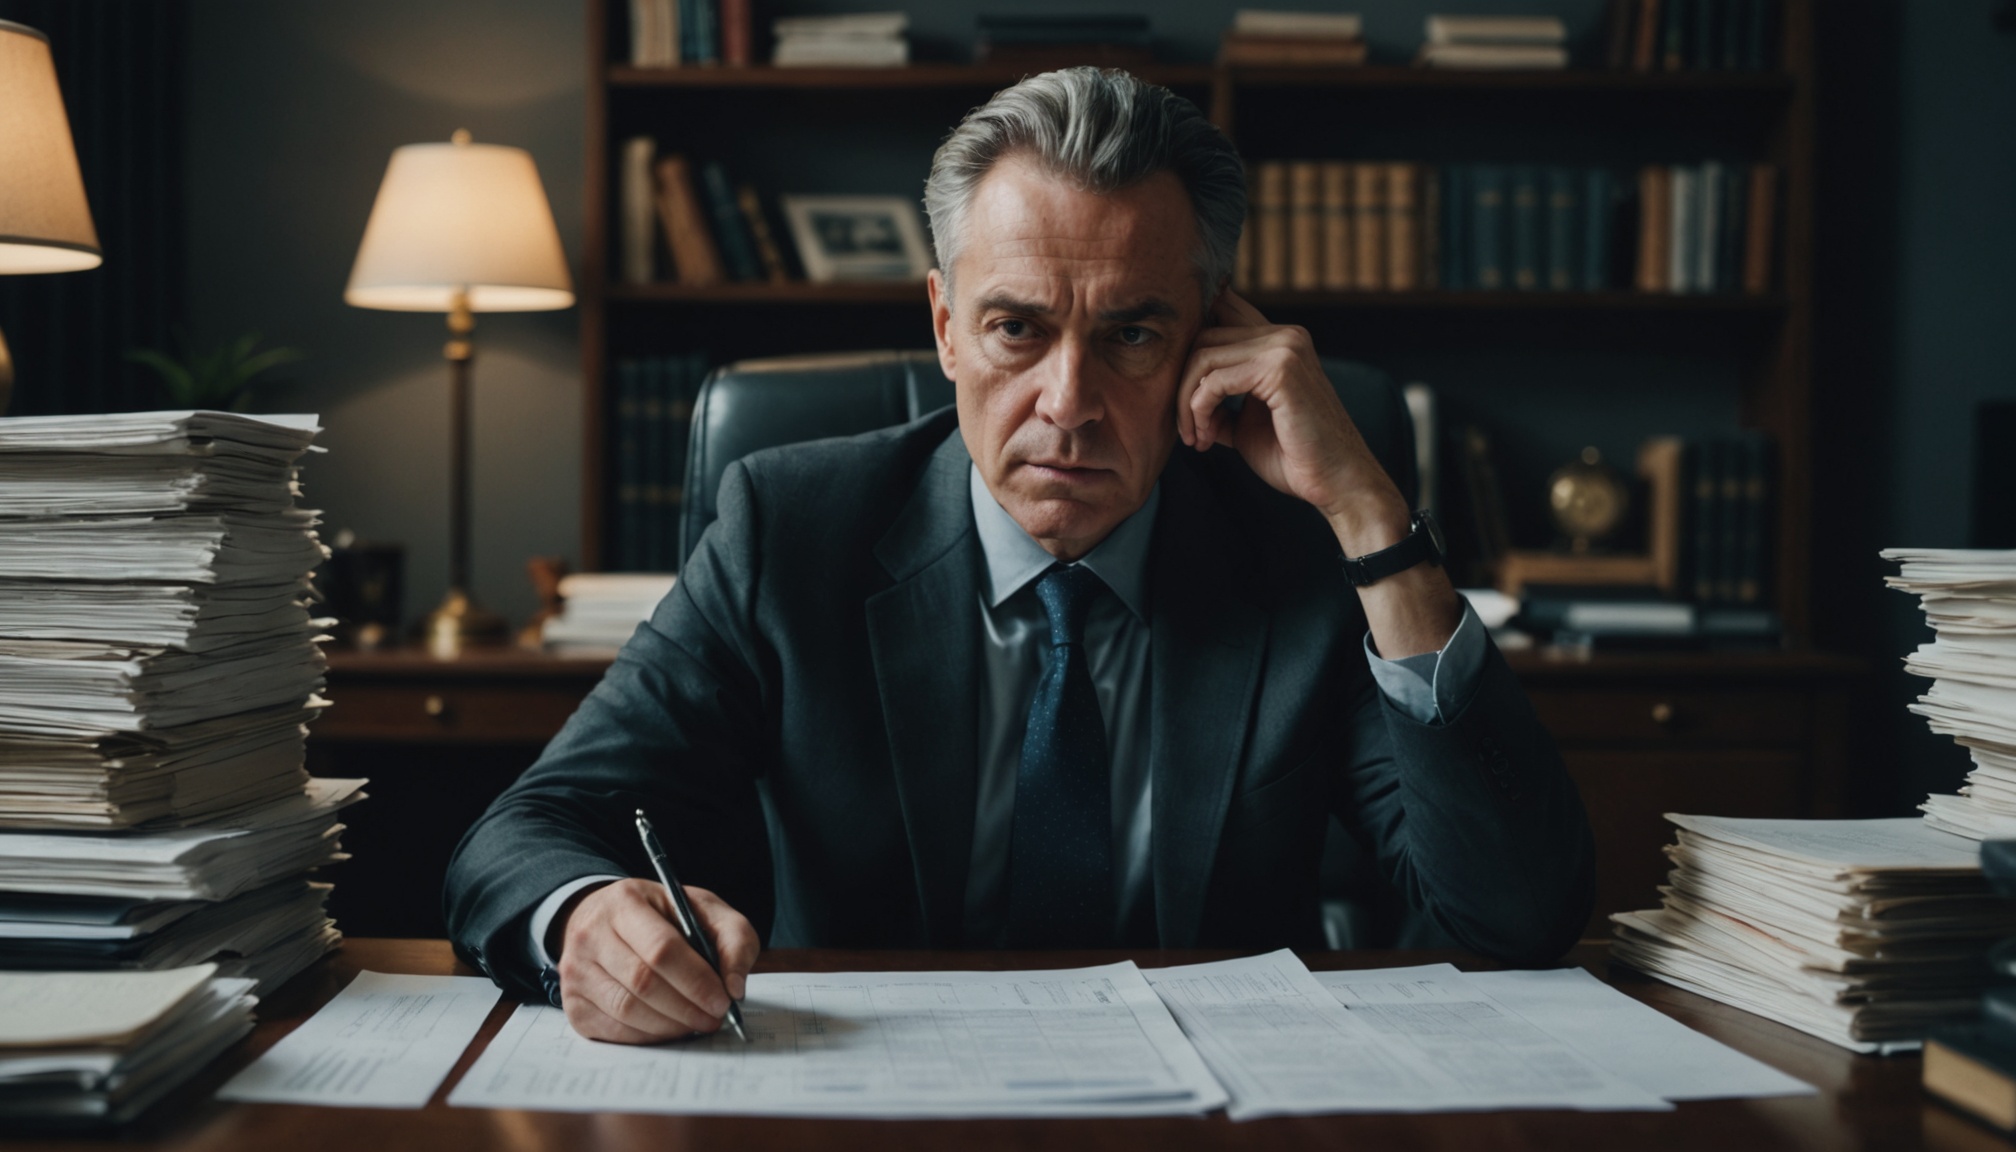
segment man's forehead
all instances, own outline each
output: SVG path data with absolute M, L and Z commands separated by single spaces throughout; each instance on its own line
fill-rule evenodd
M 1022 305 L 1013 310 L 1039 312 L 1086 307 L 1122 321 L 1175 314 L 1194 292 L 1194 219 L 1179 181 L 1166 172 L 1167 186 L 1146 183 L 1106 194 L 1089 193 L 1025 163 L 1007 162 L 988 177 L 974 201 L 957 261 L 960 294 L 982 303 Z

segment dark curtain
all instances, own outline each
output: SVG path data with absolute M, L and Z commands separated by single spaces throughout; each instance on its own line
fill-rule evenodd
M 171 348 L 182 325 L 184 289 L 183 126 L 187 0 L 0 0 L 0 18 L 27 25 L 49 36 L 105 261 L 91 272 L 0 277 L 0 328 L 13 352 L 18 377 L 9 415 L 122 411 L 160 407 L 158 388 L 150 371 L 122 359 L 136 347 Z

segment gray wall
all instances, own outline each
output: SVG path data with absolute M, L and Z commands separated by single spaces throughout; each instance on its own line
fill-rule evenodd
M 320 412 L 328 451 L 305 470 L 308 503 L 326 510 L 328 527 L 407 545 L 408 614 L 430 609 L 445 587 L 447 494 L 447 369 L 441 357 L 442 316 L 350 309 L 340 297 L 391 149 L 469 128 L 479 140 L 524 146 L 536 160 L 575 267 L 580 248 L 585 17 L 579 0 L 195 0 L 190 40 L 189 163 L 191 329 L 204 342 L 252 330 L 311 353 L 290 384 L 260 398 L 258 408 Z M 475 584 L 486 603 L 518 620 L 535 606 L 522 566 L 532 554 L 577 555 L 581 436 L 577 317 L 572 312 L 479 316 L 474 408 Z

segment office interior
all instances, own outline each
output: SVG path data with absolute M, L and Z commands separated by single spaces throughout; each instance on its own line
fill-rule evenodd
M 131 353 L 219 349 L 245 337 L 296 352 L 244 393 L 247 412 L 318 414 L 323 428 L 301 480 L 325 541 L 397 547 L 398 616 L 361 648 L 352 629 L 330 645 L 329 710 L 308 736 L 311 771 L 371 778 L 372 799 L 352 810 L 331 912 L 348 936 L 443 937 L 438 887 L 454 844 L 596 683 L 607 660 L 542 650 L 535 631 L 557 573 L 619 570 L 617 375 L 624 360 L 693 355 L 709 370 L 752 357 L 932 348 L 923 284 L 680 287 L 654 232 L 652 288 L 624 282 L 620 199 L 624 142 L 641 134 L 751 182 L 785 238 L 784 195 L 919 198 L 933 147 L 991 83 L 661 86 L 629 74 L 624 0 L 0 0 L 0 16 L 49 35 L 105 260 L 100 269 L 0 279 L 0 321 L 16 376 L 7 416 L 166 409 L 161 374 Z M 1476 498 L 1457 459 L 1460 428 L 1488 432 L 1514 548 L 1573 554 L 1547 517 L 1547 487 L 1590 448 L 1645 505 L 1633 462 L 1648 437 L 1707 443 L 1761 429 L 1774 450 L 1759 607 L 1774 618 L 1765 643 L 1697 651 L 1565 650 L 1543 632 L 1513 662 L 1563 746 L 1610 858 L 1629 862 L 1592 918 L 1657 903 L 1665 811 L 1725 805 L 1724 816 L 1856 818 L 1913 816 L 1928 793 L 1954 793 L 1971 766 L 1965 749 L 1906 709 L 1926 688 L 1902 659 L 1931 636 L 1915 598 L 1885 587 L 1884 548 L 2016 548 L 2016 277 L 2016 7 L 2003 0 L 1786 0 L 1788 67 L 1687 85 L 1594 87 L 1283 84 L 1213 72 L 1232 0 L 1111 0 L 1098 11 L 1148 18 L 1154 74 L 1228 118 L 1248 162 L 1324 160 L 1613 167 L 1628 197 L 1643 166 L 1722 158 L 1778 164 L 1777 229 L 1763 286 L 1674 295 L 1619 280 L 1597 292 L 1255 289 L 1262 311 L 1309 328 L 1320 352 L 1433 390 L 1447 533 L 1474 542 Z M 457 134 L 528 152 L 557 229 L 574 300 L 564 308 L 477 314 L 467 442 L 469 590 L 509 625 L 496 643 L 430 653 L 426 620 L 451 584 L 454 419 L 442 313 L 354 306 L 344 296 L 393 150 Z M 1604 0 L 1356 0 L 1373 66 L 1407 68 L 1431 13 L 1559 17 L 1577 69 L 1603 67 Z M 980 16 L 1050 14 L 1070 6 L 1022 0 L 906 0 L 912 67 L 966 68 Z M 873 0 L 753 0 L 753 53 L 761 68 L 772 19 L 894 9 Z M 1376 918 L 1339 942 L 1389 947 L 1403 940 Z M 1641 553 L 1653 528 L 1641 509 L 1614 547 Z M 1305 0 L 1270 0 L 1274 9 L 1337 9 Z

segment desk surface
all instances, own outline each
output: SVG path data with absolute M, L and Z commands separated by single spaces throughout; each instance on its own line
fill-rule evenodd
M 444 1096 L 501 1025 L 513 1005 L 501 1003 L 442 1090 L 423 1111 L 401 1111 L 219 1103 L 210 1097 L 217 1086 L 313 1013 L 361 969 L 428 974 L 466 973 L 442 941 L 361 939 L 285 987 L 264 1006 L 254 1036 L 119 1140 L 22 1142 L 0 1138 L 0 1150 L 157 1149 L 190 1152 L 282 1149 L 286 1152 L 455 1152 L 462 1149 L 560 1150 L 805 1149 L 1157 1149 L 1463 1149 L 1712 1149 L 1723 1152 L 1763 1149 L 2005 1149 L 2010 1145 L 1923 1097 L 1917 1057 L 1860 1057 L 1784 1027 L 1623 971 L 1610 973 L 1600 944 L 1579 948 L 1570 959 L 1686 1024 L 1821 1088 L 1820 1096 L 1686 1103 L 1667 1114 L 1542 1112 L 1282 1118 L 1232 1124 L 1220 1113 L 1208 1118 L 895 1122 L 538 1113 L 448 1108 Z M 1039 954 L 821 951 L 766 953 L 759 970 L 1005 969 L 1074 966 L 1126 958 L 1124 953 Z M 1375 967 L 1449 960 L 1467 968 L 1480 966 L 1459 953 L 1317 953 L 1305 957 L 1313 969 Z M 1145 967 L 1224 958 L 1228 953 L 1131 953 Z

